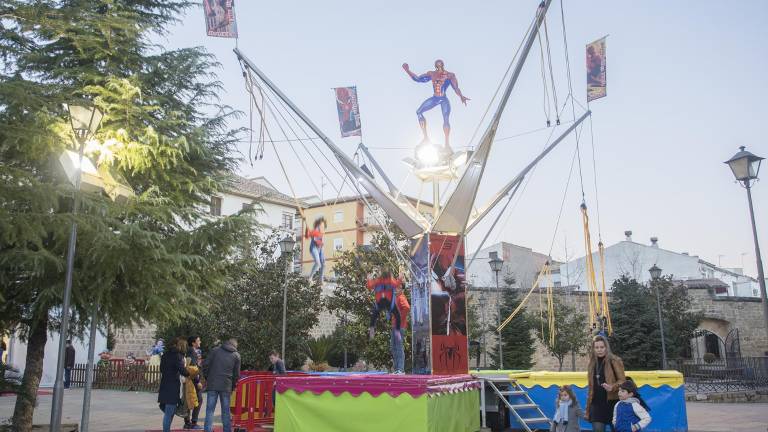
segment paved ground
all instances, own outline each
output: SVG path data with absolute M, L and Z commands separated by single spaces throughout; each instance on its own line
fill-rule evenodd
M 91 413 L 91 432 L 141 432 L 161 429 L 162 415 L 156 403 L 156 394 L 141 392 L 131 392 L 96 390 L 93 394 Z M 768 403 L 725 403 L 721 404 L 690 402 L 687 405 L 689 432 L 768 432 Z M 82 389 L 73 389 L 66 392 L 64 403 L 64 423 L 79 423 L 81 413 Z M 48 424 L 50 417 L 51 395 L 42 395 L 39 399 L 39 406 L 35 413 L 35 423 Z M 0 425 L 8 421 L 12 414 L 15 397 L 0 397 Z M 175 419 L 174 426 L 179 428 L 183 425 L 181 419 Z

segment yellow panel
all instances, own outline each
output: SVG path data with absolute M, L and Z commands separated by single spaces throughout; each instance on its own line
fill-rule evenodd
M 547 387 L 565 385 L 574 385 L 580 387 L 587 387 L 587 372 L 560 372 L 540 371 L 538 372 L 529 372 L 513 373 L 509 374 L 510 378 L 517 380 L 519 384 L 529 388 L 536 386 Z M 682 386 L 684 382 L 682 373 L 675 371 L 626 371 L 625 375 L 632 378 L 638 386 L 649 385 L 653 387 L 657 387 L 665 385 L 675 388 Z

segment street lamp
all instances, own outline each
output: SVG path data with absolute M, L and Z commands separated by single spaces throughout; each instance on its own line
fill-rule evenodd
M 66 341 L 68 337 L 69 313 L 73 270 L 77 236 L 77 221 L 73 218 L 68 245 L 64 295 L 63 296 L 60 336 L 50 424 L 51 432 L 59 432 L 61 423 L 64 384 L 63 380 L 65 357 Z M 83 154 L 87 140 L 94 135 L 100 124 L 103 114 L 93 105 L 70 104 L 66 106 L 70 119 L 70 124 L 79 148 L 78 162 L 74 182 L 75 189 L 72 215 L 76 215 L 80 201 L 79 194 L 82 176 Z
M 278 242 L 280 247 L 282 257 L 286 259 L 286 275 L 283 286 L 283 307 L 282 326 L 281 349 L 281 354 L 285 360 L 286 352 L 285 353 L 286 334 L 287 302 L 287 295 L 288 275 L 291 271 L 292 261 L 295 244 L 295 239 L 290 234 Z
M 667 361 L 664 331 L 663 325 L 661 305 L 660 302 L 659 287 L 657 282 L 662 273 L 662 269 L 655 264 L 648 270 L 651 276 L 651 286 L 655 288 L 659 325 L 661 337 L 662 359 L 662 369 L 667 370 Z
M 501 315 L 501 299 L 499 287 L 499 273 L 502 269 L 503 265 L 503 260 L 498 257 L 498 252 L 489 252 L 489 264 L 491 269 L 495 274 L 497 298 L 497 329 L 500 325 L 501 321 L 500 319 Z M 503 370 L 503 355 L 502 348 L 501 331 L 498 331 L 499 370 Z
M 483 330 L 481 336 L 481 340 L 483 352 L 483 366 L 487 368 L 487 355 L 486 332 L 487 334 L 486 325 L 486 314 L 485 309 L 487 304 L 485 292 L 481 292 L 478 299 L 478 304 L 480 308 L 481 314 L 481 326 Z
M 751 192 L 751 185 L 757 180 L 761 162 L 764 158 L 757 156 L 746 150 L 744 146 L 740 146 L 740 151 L 729 160 L 725 162 L 731 169 L 737 181 L 741 182 L 745 188 L 747 192 L 748 201 L 753 234 L 758 276 L 758 280 L 762 302 L 766 333 L 766 337 L 768 337 L 768 296 L 766 292 L 766 283 L 758 240 L 753 207 Z

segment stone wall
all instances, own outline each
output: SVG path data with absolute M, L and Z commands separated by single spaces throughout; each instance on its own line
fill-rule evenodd
M 115 330 L 115 339 L 116 343 L 113 355 L 118 358 L 125 358 L 128 353 L 132 353 L 138 358 L 143 358 L 147 357 L 146 350 L 154 346 L 156 339 L 155 340 L 156 325 L 148 323 L 146 324 L 133 326 L 129 328 L 119 328 Z

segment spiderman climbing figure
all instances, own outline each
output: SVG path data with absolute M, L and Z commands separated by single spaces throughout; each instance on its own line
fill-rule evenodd
M 428 140 L 426 125 L 426 120 L 423 113 L 432 109 L 440 105 L 443 118 L 443 128 L 445 136 L 445 145 L 446 149 L 450 149 L 449 141 L 450 129 L 450 124 L 449 119 L 451 108 L 446 92 L 450 85 L 460 98 L 462 103 L 466 105 L 469 98 L 464 96 L 459 89 L 457 79 L 454 73 L 446 71 L 443 60 L 435 60 L 435 70 L 418 75 L 411 71 L 408 64 L 404 63 L 402 66 L 406 72 L 414 81 L 423 83 L 432 81 L 433 96 L 424 101 L 417 110 L 417 115 L 423 135 L 423 142 Z

